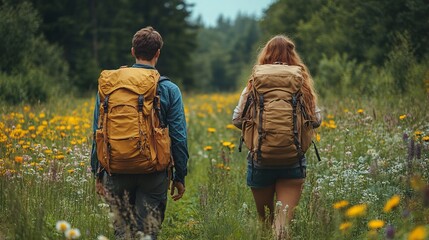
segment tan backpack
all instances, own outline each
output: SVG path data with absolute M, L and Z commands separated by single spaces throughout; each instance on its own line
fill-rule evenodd
M 244 108 L 242 118 L 242 135 L 241 139 L 250 151 L 253 161 L 260 166 L 272 167 L 293 165 L 300 162 L 312 142 L 313 128 L 311 123 L 306 114 L 303 104 L 301 89 L 303 83 L 302 70 L 300 66 L 293 66 L 281 64 L 266 64 L 255 66 L 250 80 L 251 89 Z
M 95 135 L 98 160 L 102 167 L 109 173 L 124 173 L 128 174 L 147 173 L 163 170 L 171 164 L 170 143 L 170 139 L 168 129 L 161 120 L 160 109 L 160 99 L 157 91 L 157 87 L 160 76 L 157 70 L 153 69 L 135 68 L 121 68 L 116 70 L 106 70 L 102 71 L 98 81 L 99 83 L 98 87 L 100 102 L 98 127 Z

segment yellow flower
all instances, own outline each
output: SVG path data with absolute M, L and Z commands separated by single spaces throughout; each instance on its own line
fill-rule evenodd
M 209 151 L 213 149 L 212 146 L 205 146 L 204 149 L 205 151 Z
M 215 166 L 218 168 L 223 169 L 224 168 L 224 164 L 222 163 L 220 163 Z
M 385 223 L 383 220 L 382 220 L 374 219 L 376 220 L 372 220 L 368 222 L 368 227 L 371 229 L 379 229 L 383 227 Z
M 316 133 L 316 141 L 319 142 L 320 142 L 321 138 L 320 134 Z
M 405 119 L 407 116 L 408 115 L 400 115 L 399 118 L 401 120 Z
M 70 173 L 70 174 L 75 172 L 75 170 L 74 169 L 70 169 L 66 171 L 69 173 Z
M 45 116 L 45 113 L 40 113 L 39 116 L 39 118 L 42 118 L 40 119 L 45 118 L 46 114 Z
M 350 207 L 346 212 L 346 216 L 351 218 L 365 215 L 366 214 L 367 206 L 366 204 L 360 204 Z
M 428 142 L 429 142 L 429 136 L 424 136 L 422 139 L 423 141 Z
M 212 133 L 216 132 L 216 129 L 211 127 L 206 130 L 210 133 Z
M 23 161 L 23 157 L 21 156 L 16 156 L 15 158 L 15 162 L 20 163 L 24 162 Z
M 389 212 L 397 206 L 399 205 L 400 201 L 400 197 L 399 195 L 395 195 L 391 197 L 386 203 L 384 207 L 383 211 L 387 213 Z
M 63 155 L 58 155 L 55 157 L 57 160 L 61 160 L 65 158 L 65 156 Z
M 343 231 L 343 232 L 348 230 L 352 225 L 352 223 L 350 222 L 343 222 L 345 223 L 341 223 L 339 227 L 339 230 Z
M 236 127 L 232 124 L 229 124 L 225 127 L 228 129 L 233 129 Z
M 333 115 L 329 114 L 327 115 L 327 119 L 333 119 L 335 117 Z
M 29 112 L 31 108 L 29 105 L 27 105 L 23 107 L 24 112 Z
M 418 130 L 414 132 L 415 136 L 421 136 L 422 134 L 422 132 Z
M 336 209 L 340 209 L 345 207 L 349 205 L 349 202 L 345 200 L 344 200 L 337 202 L 333 204 L 333 208 Z
M 425 239 L 427 235 L 426 228 L 423 226 L 419 226 L 415 228 L 409 233 L 408 240 L 423 240 Z
M 364 110 L 362 109 L 358 109 L 357 112 L 359 114 L 363 114 L 364 112 Z
M 228 147 L 232 144 L 231 142 L 227 141 L 226 141 L 222 143 L 223 146 Z

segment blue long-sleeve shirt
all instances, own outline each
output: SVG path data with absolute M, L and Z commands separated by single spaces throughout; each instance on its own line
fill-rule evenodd
M 171 81 L 164 80 L 157 85 L 160 93 L 161 111 L 161 117 L 167 125 L 169 129 L 169 133 L 171 140 L 171 151 L 174 161 L 174 180 L 184 184 L 187 173 L 187 162 L 189 157 L 187 145 L 187 140 L 186 121 L 181 93 L 179 87 Z M 91 166 L 93 173 L 96 173 L 99 165 L 97 156 L 95 139 L 92 146 L 91 161 Z M 98 126 L 99 110 L 100 103 L 99 94 L 97 94 L 96 98 L 94 111 L 93 130 L 95 132 Z M 155 69 L 152 66 L 140 64 L 135 64 L 131 67 L 151 69 Z

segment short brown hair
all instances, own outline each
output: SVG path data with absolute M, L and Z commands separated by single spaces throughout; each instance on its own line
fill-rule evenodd
M 150 26 L 143 28 L 136 32 L 132 40 L 132 47 L 134 48 L 135 58 L 143 60 L 152 60 L 158 50 L 163 47 L 163 41 L 161 36 L 153 27 Z

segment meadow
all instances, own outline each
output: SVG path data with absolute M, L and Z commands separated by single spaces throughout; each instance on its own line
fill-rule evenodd
M 315 141 L 321 156 L 319 163 L 312 147 L 306 154 L 309 163 L 307 177 L 301 201 L 296 210 L 295 218 L 286 229 L 293 239 L 429 239 L 429 95 L 423 97 L 390 96 L 376 99 L 352 97 L 342 99 L 330 98 L 320 100 L 324 120 L 315 137 Z M 56 229 L 57 222 L 63 220 L 80 233 L 80 239 L 114 239 L 108 205 L 95 193 L 94 182 L 89 163 L 92 139 L 91 127 L 94 99 L 63 99 L 40 105 L 1 106 L 0 122 L 0 239 L 66 239 L 65 235 Z M 240 131 L 230 124 L 232 112 L 240 93 L 228 94 L 184 95 L 188 132 L 189 158 L 185 197 L 176 203 L 169 199 L 166 216 L 159 239 L 273 239 L 270 229 L 265 228 L 258 220 L 251 193 L 246 184 L 246 150 L 240 153 L 237 149 Z

